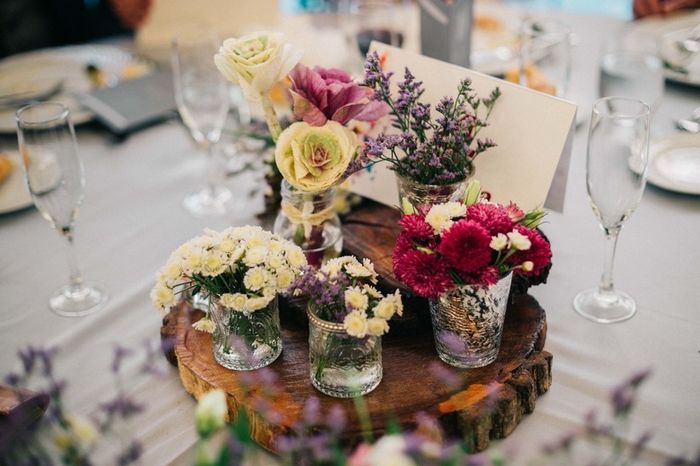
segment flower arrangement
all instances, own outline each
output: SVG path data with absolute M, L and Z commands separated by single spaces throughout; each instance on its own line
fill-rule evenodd
M 365 65 L 365 85 L 374 91 L 372 99 L 385 103 L 390 109 L 394 127 L 399 131 L 391 134 L 381 133 L 375 137 L 367 137 L 362 151 L 349 167 L 347 172 L 352 173 L 380 161 L 389 162 L 397 174 L 424 185 L 444 185 L 464 180 L 471 174 L 473 161 L 480 154 L 496 145 L 492 140 L 476 138 L 481 129 L 487 126 L 489 117 L 500 95 L 500 89 L 495 87 L 487 98 L 481 99 L 473 92 L 469 78 L 459 84 L 456 97 L 444 97 L 434 108 L 438 118 L 432 118 L 430 105 L 420 101 L 424 89 L 421 81 L 417 81 L 408 68 L 405 69 L 403 81 L 398 84 L 398 94 L 395 98 L 390 91 L 392 74 L 382 71 L 379 55 L 375 52 L 368 56 Z M 478 115 L 483 105 L 486 113 L 483 118 Z
M 213 334 L 213 350 L 216 361 L 222 366 L 236 370 L 252 370 L 272 363 L 282 351 L 282 344 L 277 297 L 291 286 L 307 263 L 305 255 L 299 247 L 259 227 L 247 226 L 227 229 L 222 232 L 207 230 L 201 235 L 185 243 L 175 250 L 164 267 L 157 273 L 157 282 L 150 295 L 157 308 L 165 309 L 175 303 L 177 296 L 189 293 L 206 297 L 208 304 L 206 316 L 195 322 L 192 326 L 197 330 Z
M 511 272 L 526 276 L 537 276 L 551 261 L 550 245 L 536 229 L 545 214 L 541 208 L 525 213 L 514 202 L 506 206 L 487 201 L 482 195 L 478 181 L 473 181 L 469 184 L 464 202 L 450 202 L 432 206 L 425 214 L 415 211 L 409 206 L 400 221 L 402 230 L 397 240 L 393 256 L 395 276 L 418 295 L 434 299 L 450 289 L 462 285 L 492 285 Z
M 381 336 L 389 331 L 388 321 L 395 315 L 402 315 L 403 307 L 401 296 L 398 290 L 393 294 L 384 295 L 374 287 L 378 279 L 372 262 L 366 259 L 360 262 L 354 256 L 344 256 L 329 260 L 318 270 L 308 268 L 290 289 L 292 295 L 303 295 L 308 298 L 310 374 L 312 385 L 327 395 L 343 398 L 354 397 L 368 393 L 378 386 L 382 378 Z
M 188 292 L 192 294 L 201 293 L 218 299 L 224 307 L 243 314 L 249 314 L 264 308 L 280 293 L 285 292 L 299 276 L 306 263 L 306 258 L 299 247 L 257 226 L 245 226 L 226 229 L 221 232 L 209 230 L 178 247 L 172 254 L 165 265 L 157 274 L 157 282 L 151 293 L 152 301 L 157 308 L 164 310 L 176 303 L 177 296 Z M 194 327 L 199 330 L 212 333 L 216 325 L 207 316 L 195 323 Z
M 394 294 L 384 295 L 373 286 L 377 281 L 377 275 L 371 260 L 365 259 L 361 263 L 353 256 L 344 256 L 329 260 L 318 270 L 309 268 L 290 286 L 290 293 L 295 296 L 305 295 L 314 304 L 316 316 L 326 321 L 340 323 L 349 336 L 364 339 L 367 335 L 380 336 L 388 332 L 389 328 L 388 321 L 395 315 L 402 315 L 403 307 L 400 293 L 397 289 Z
M 237 39 L 226 39 L 215 57 L 215 63 L 222 74 L 230 81 L 240 85 L 248 99 L 261 102 L 272 138 L 276 143 L 275 162 L 284 179 L 300 191 L 311 193 L 323 191 L 338 184 L 344 179 L 348 166 L 358 151 L 360 144 L 356 134 L 347 126 L 352 120 L 373 121 L 386 114 L 388 110 L 383 103 L 371 99 L 373 92 L 369 87 L 355 83 L 347 72 L 338 69 L 310 68 L 298 63 L 302 55 L 289 44 L 285 43 L 282 34 L 259 32 Z M 291 81 L 292 112 L 296 120 L 283 130 L 268 95 L 273 85 L 288 76 Z

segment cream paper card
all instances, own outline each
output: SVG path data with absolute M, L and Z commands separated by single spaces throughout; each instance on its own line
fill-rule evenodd
M 475 161 L 476 173 L 474 178 L 480 180 L 483 189 L 490 192 L 494 201 L 504 203 L 515 201 L 525 210 L 544 205 L 554 210 L 562 210 L 576 114 L 575 104 L 467 69 L 375 42 L 370 49 L 376 51 L 384 58 L 385 70 L 394 72 L 393 84 L 402 79 L 404 67 L 408 67 L 417 79 L 423 81 L 425 90 L 423 100 L 434 105 L 445 95 L 456 96 L 458 83 L 466 77 L 471 78 L 473 87 L 480 97 L 486 97 L 496 85 L 503 92 L 489 118 L 490 125 L 480 132 L 479 137 L 492 139 L 499 145 L 479 155 Z M 351 191 L 387 205 L 399 205 L 394 172 L 389 169 L 387 164 L 381 163 L 349 178 Z M 553 183 L 557 171 L 557 182 Z

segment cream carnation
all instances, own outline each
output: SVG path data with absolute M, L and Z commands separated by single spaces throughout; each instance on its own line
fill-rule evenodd
M 440 233 L 451 226 L 454 218 L 466 216 L 466 208 L 463 203 L 455 202 L 449 202 L 432 206 L 425 218 L 426 222 L 431 226 L 436 233 Z
M 526 250 L 530 248 L 531 244 L 530 239 L 526 236 L 515 230 L 508 233 L 507 236 L 510 242 L 512 248 L 518 250 Z

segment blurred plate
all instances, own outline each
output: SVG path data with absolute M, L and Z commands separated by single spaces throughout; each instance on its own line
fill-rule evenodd
M 685 38 L 692 28 L 700 24 L 700 10 L 687 10 L 682 12 L 660 16 L 652 16 L 635 21 L 629 24 L 625 38 L 625 43 L 634 49 L 635 47 L 643 49 L 658 48 L 660 57 L 664 62 L 664 77 L 669 80 L 695 86 L 700 86 L 700 54 L 696 54 L 692 57 L 681 57 L 675 44 L 678 39 Z M 678 68 L 683 68 L 687 72 L 681 72 Z
M 33 202 L 25 183 L 21 157 L 18 151 L 8 151 L 2 153 L 11 159 L 14 165 L 13 170 L 9 177 L 0 183 L 0 214 L 4 214 L 24 209 L 31 206 Z
M 700 134 L 679 133 L 672 136 L 651 142 L 649 156 L 648 182 L 663 189 L 686 194 L 700 195 Z
M 93 117 L 92 113 L 82 108 L 73 95 L 90 91 L 94 88 L 85 68 L 90 64 L 95 65 L 102 73 L 103 80 L 106 85 L 112 85 L 122 79 L 127 79 L 151 73 L 155 69 L 153 65 L 118 47 L 107 45 L 78 45 L 40 50 L 12 56 L 0 61 L 0 97 L 20 93 L 40 93 L 58 82 L 62 83 L 62 91 L 49 99 L 64 103 L 70 108 L 74 124 L 80 124 L 90 121 Z M 0 133 L 15 133 L 15 108 L 0 108 Z

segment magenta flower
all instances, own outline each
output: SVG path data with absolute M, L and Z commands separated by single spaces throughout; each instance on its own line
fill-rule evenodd
M 370 88 L 353 82 L 349 74 L 342 70 L 317 67 L 312 69 L 298 63 L 289 75 L 293 85 L 290 90 L 293 100 L 293 108 L 294 116 L 313 126 L 323 126 L 329 119 L 344 125 L 351 120 L 374 121 L 389 113 L 389 107 L 383 102 L 370 100 L 373 92 Z

